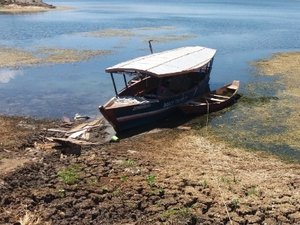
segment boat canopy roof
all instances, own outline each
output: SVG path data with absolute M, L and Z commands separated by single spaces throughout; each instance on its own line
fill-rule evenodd
M 162 77 L 179 75 L 194 71 L 200 68 L 205 65 L 215 56 L 216 50 L 214 49 L 198 46 L 192 46 L 190 47 L 184 47 L 152 54 L 146 56 L 140 57 L 124 62 L 118 64 L 114 66 L 106 68 L 106 72 L 111 73 L 141 73 L 146 74 L 157 77 Z

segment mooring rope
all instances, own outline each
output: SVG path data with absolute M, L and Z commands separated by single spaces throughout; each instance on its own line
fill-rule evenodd
M 207 107 L 207 111 L 206 124 L 206 132 L 208 129 L 209 115 L 209 103 L 207 99 L 204 101 L 206 101 Z
M 218 181 L 217 179 L 216 181 L 218 188 L 218 190 L 220 194 L 222 202 L 224 205 L 227 216 L 231 225 L 233 224 L 229 214 L 228 208 L 224 199 L 224 197 Z M 208 131 L 209 114 L 209 109 L 210 111 L 209 104 L 209 103 L 207 99 L 206 98 L 207 108 L 207 112 L 206 127 L 206 131 Z M 216 176 L 215 171 L 216 171 L 213 165 L 211 158 L 209 156 L 209 162 L 212 169 L 214 179 L 215 177 L 216 179 Z
M 221 200 L 225 208 L 226 213 L 228 218 L 231 225 L 233 224 L 229 214 L 228 208 L 226 202 L 225 202 L 223 194 L 221 188 L 217 179 L 216 180 L 216 182 L 218 189 L 219 192 L 221 197 Z M 210 156 L 209 158 L 209 162 L 211 166 L 213 174 L 213 178 L 214 177 L 216 178 L 215 169 L 211 161 Z

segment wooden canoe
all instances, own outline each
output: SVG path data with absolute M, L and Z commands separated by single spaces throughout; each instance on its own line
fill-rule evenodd
M 196 114 L 200 115 L 218 111 L 230 106 L 234 104 L 239 96 L 237 92 L 239 88 L 239 81 L 235 80 L 233 82 L 220 88 L 205 94 L 199 97 L 194 98 L 191 100 L 185 103 L 178 106 L 179 110 L 183 112 L 185 114 Z

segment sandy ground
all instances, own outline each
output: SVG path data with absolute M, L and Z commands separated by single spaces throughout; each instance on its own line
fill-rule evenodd
M 53 127 L 58 128 L 61 122 L 39 121 L 22 118 L 0 117 L 0 167 L 0 224 L 66 224 L 300 224 L 300 165 L 283 160 L 275 156 L 261 152 L 255 152 L 233 147 L 212 136 L 199 135 L 199 128 L 180 127 L 171 129 L 166 128 L 122 139 L 116 143 L 106 143 L 93 146 L 85 146 L 80 149 L 80 155 L 61 155 L 62 148 L 53 147 L 44 137 L 49 134 L 42 128 Z M 202 133 L 206 132 L 206 127 L 202 127 Z

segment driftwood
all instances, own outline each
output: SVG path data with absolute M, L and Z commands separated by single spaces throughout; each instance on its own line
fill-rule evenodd
M 92 121 L 79 124 L 72 128 L 68 130 L 60 129 L 46 129 L 50 132 L 58 133 L 60 137 L 46 137 L 47 140 L 58 144 L 57 148 L 64 154 L 71 154 L 80 155 L 82 147 L 87 146 L 93 146 L 103 144 L 109 140 L 109 136 L 107 130 L 106 131 L 107 126 L 107 122 L 103 118 L 99 118 Z M 95 140 L 95 135 L 99 136 L 99 140 L 97 137 Z

